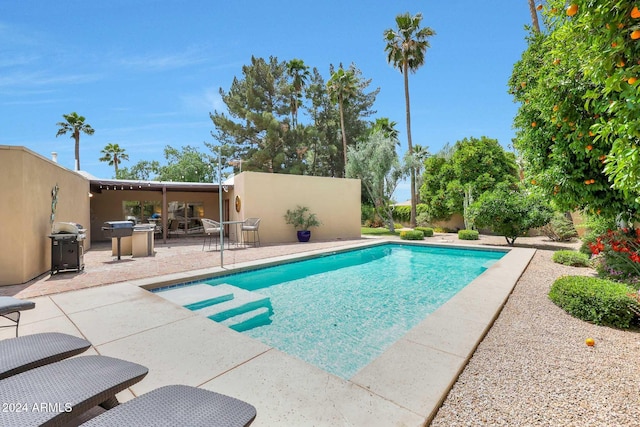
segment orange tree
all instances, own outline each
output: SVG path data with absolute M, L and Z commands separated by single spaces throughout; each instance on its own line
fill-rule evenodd
M 589 212 L 614 217 L 620 214 L 630 217 L 637 217 L 640 199 L 640 153 L 637 148 L 640 131 L 638 92 L 640 73 L 640 40 L 634 40 L 636 27 L 640 28 L 640 19 L 634 17 L 634 5 L 631 1 L 593 0 L 576 0 L 569 5 L 563 1 L 551 0 L 546 2 L 542 11 L 545 31 L 528 35 L 529 46 L 515 66 L 509 83 L 510 91 L 520 106 L 514 122 L 517 132 L 514 144 L 524 160 L 528 182 L 536 186 L 552 199 L 557 207 L 564 210 L 585 209 Z

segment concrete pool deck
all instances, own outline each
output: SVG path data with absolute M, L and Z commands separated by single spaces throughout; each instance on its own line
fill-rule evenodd
M 535 253 L 534 249 L 514 248 L 439 309 L 424 320 L 348 381 L 344 380 L 169 302 L 141 288 L 162 283 L 188 281 L 222 270 L 217 267 L 130 280 L 114 284 L 31 298 L 37 309 L 23 312 L 20 335 L 49 331 L 65 332 L 87 338 L 93 345 L 90 351 L 139 363 L 150 368 L 147 377 L 119 397 L 124 400 L 167 384 L 187 384 L 227 394 L 249 402 L 258 409 L 254 426 L 326 425 L 421 426 L 432 418 L 474 350 L 494 321 L 520 276 Z M 227 265 L 228 269 L 271 263 L 320 252 L 335 251 L 335 247 L 290 255 Z M 368 246 L 371 242 L 344 243 L 340 248 Z M 0 338 L 10 337 L 14 330 L 1 330 Z M 446 246 L 464 247 L 449 242 Z

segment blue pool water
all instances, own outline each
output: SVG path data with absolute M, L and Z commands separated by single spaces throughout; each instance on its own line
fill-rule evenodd
M 452 297 L 505 253 L 500 252 L 393 244 L 379 246 L 336 254 L 203 281 L 210 285 L 229 284 L 268 298 L 270 302 L 268 318 L 263 315 L 257 323 L 242 326 L 243 333 L 345 379 L 349 378 L 379 355 L 394 342 Z M 192 305 L 194 309 L 202 306 Z

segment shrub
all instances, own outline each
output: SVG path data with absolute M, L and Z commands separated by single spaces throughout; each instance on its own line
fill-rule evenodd
M 405 223 L 409 223 L 410 221 L 411 208 L 412 207 L 403 205 L 401 206 L 394 206 L 393 209 L 392 214 L 394 221 L 404 222 Z
M 475 230 L 459 230 L 458 233 L 458 238 L 462 240 L 478 240 L 479 238 L 479 232 Z
M 548 295 L 553 302 L 573 316 L 592 323 L 620 328 L 628 328 L 635 316 L 630 309 L 635 303 L 629 295 L 631 290 L 627 285 L 604 279 L 582 276 L 565 276 L 556 280 L 553 284 Z
M 636 230 L 632 229 L 624 228 L 623 229 L 611 230 L 602 235 L 597 237 L 595 241 L 589 245 L 593 255 L 597 256 L 595 263 L 596 269 L 601 277 L 609 278 L 630 283 L 634 283 L 638 288 L 640 277 L 640 229 Z
M 577 237 L 577 232 L 572 221 L 567 218 L 563 213 L 555 213 L 553 217 L 549 223 L 540 228 L 541 232 L 546 236 L 553 241 L 569 241 L 575 237 Z
M 415 230 L 423 231 L 424 237 L 432 237 L 434 233 L 434 231 L 432 228 L 426 227 L 416 227 Z
M 571 266 L 582 267 L 586 267 L 590 265 L 589 256 L 584 254 L 580 252 L 569 250 L 562 250 L 554 252 L 554 253 L 552 258 L 554 262 L 565 265 Z
M 394 228 L 396 229 L 400 229 L 405 227 L 402 224 L 398 223 L 394 223 Z
M 416 230 L 406 230 L 400 232 L 400 238 L 404 240 L 422 240 L 424 239 L 424 235 L 422 231 Z
M 436 226 L 435 228 L 434 226 L 434 231 L 440 233 L 451 233 L 457 231 L 447 227 Z

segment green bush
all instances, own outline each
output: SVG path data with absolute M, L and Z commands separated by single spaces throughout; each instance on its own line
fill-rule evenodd
M 479 232 L 475 230 L 459 230 L 458 233 L 458 238 L 462 240 L 478 240 L 479 238 Z
M 405 223 L 409 223 L 410 219 L 411 207 L 402 205 L 403 206 L 394 206 L 393 209 L 392 214 L 394 221 L 404 222 Z
M 416 230 L 406 230 L 400 232 L 400 238 L 404 240 L 422 240 L 424 239 L 424 235 L 422 231 Z
M 543 234 L 553 241 L 569 241 L 575 237 L 577 237 L 577 232 L 572 221 L 567 218 L 563 213 L 555 213 L 553 217 L 549 223 L 541 227 L 540 229 Z
M 434 231 L 432 228 L 426 227 L 416 227 L 415 230 L 423 231 L 424 237 L 432 237 L 434 233 Z
M 629 308 L 635 303 L 629 295 L 633 291 L 627 285 L 604 279 L 582 276 L 565 276 L 556 280 L 552 286 L 548 295 L 553 302 L 573 316 L 592 323 L 620 328 L 628 328 L 635 316 Z
M 582 267 L 586 267 L 590 265 L 589 256 L 580 252 L 576 251 L 568 250 L 555 251 L 552 258 L 554 262 L 565 265 L 571 266 Z
M 402 224 L 398 223 L 394 223 L 394 228 L 397 229 L 401 229 L 405 227 Z

